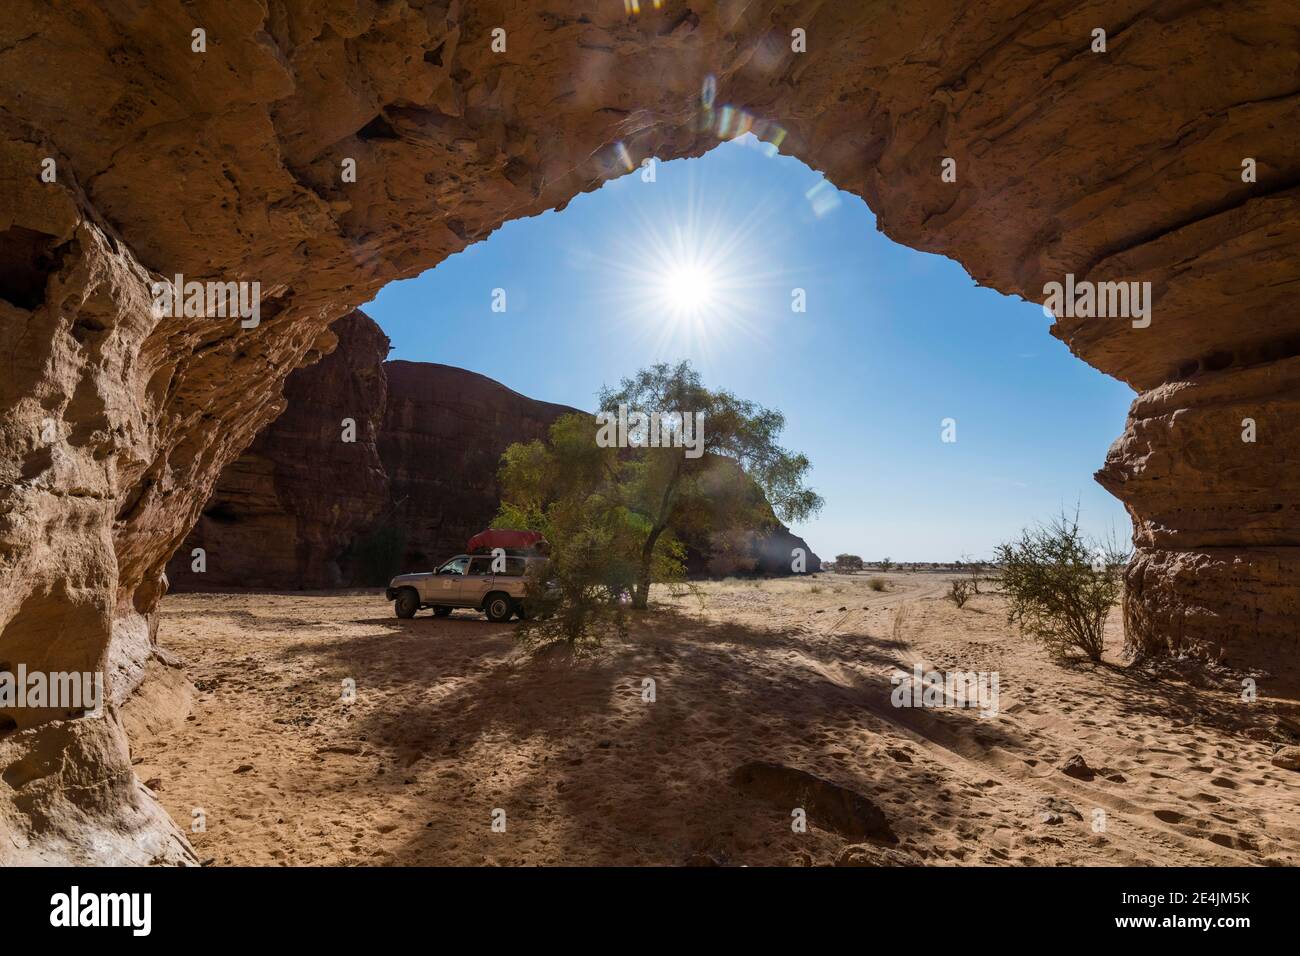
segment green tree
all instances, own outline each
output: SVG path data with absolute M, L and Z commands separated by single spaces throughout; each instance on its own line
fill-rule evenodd
M 690 432 L 690 447 L 680 447 L 688 430 L 667 432 L 679 440 L 650 448 L 647 434 L 632 432 L 632 448 L 602 447 L 598 423 L 590 415 L 566 415 L 551 427 L 547 441 L 511 446 L 504 455 L 500 479 L 503 503 L 498 523 L 543 531 L 553 545 L 552 564 L 575 571 L 566 599 L 587 601 L 590 594 L 627 586 L 633 608 L 646 608 L 651 582 L 681 579 L 685 540 L 706 540 L 710 534 L 742 526 L 762 527 L 775 515 L 788 522 L 802 520 L 820 509 L 823 500 L 803 484 L 809 461 L 780 447 L 776 439 L 785 425 L 783 415 L 725 392 L 706 389 L 688 362 L 656 365 L 599 394 L 603 410 L 690 416 L 700 426 Z M 578 542 L 595 540 L 610 549 L 603 569 L 578 557 L 584 551 Z M 627 566 L 634 568 L 630 581 L 624 581 Z
M 864 566 L 864 561 L 860 556 L 846 553 L 837 555 L 835 559 L 835 570 L 838 572 L 849 572 L 862 570 Z
M 517 632 L 522 643 L 538 644 L 556 641 L 595 643 L 608 634 L 625 632 L 624 604 L 634 586 L 645 532 L 644 520 L 623 504 L 617 478 L 620 472 L 619 449 L 598 446 L 594 418 L 582 413 L 562 416 L 549 429 L 547 442 L 515 443 L 504 452 L 499 478 L 503 500 L 493 526 L 542 531 L 551 546 L 544 578 L 529 578 L 525 602 L 530 617 Z M 653 554 L 660 580 L 668 580 L 681 573 L 681 549 L 672 537 L 661 537 Z
M 789 452 L 777 443 L 785 421 L 780 413 L 739 398 L 729 392 L 708 390 L 687 361 L 674 366 L 660 363 L 623 380 L 619 387 L 601 390 L 600 407 L 611 412 L 619 408 L 695 416 L 699 424 L 700 455 L 692 457 L 679 447 L 640 447 L 620 459 L 619 496 L 629 510 L 640 519 L 645 533 L 633 595 L 633 607 L 644 608 L 647 604 L 658 542 L 667 533 L 679 539 L 743 524 L 760 525 L 769 517 L 768 508 L 787 523 L 802 520 L 819 511 L 823 500 L 803 483 L 810 466 L 806 456 Z M 761 489 L 761 495 L 735 470 L 736 465 Z

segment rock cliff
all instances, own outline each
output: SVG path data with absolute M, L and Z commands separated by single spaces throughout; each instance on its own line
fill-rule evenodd
M 284 388 L 285 411 L 255 439 L 251 447 L 224 470 L 197 523 L 167 566 L 167 576 L 173 590 L 232 587 L 283 589 L 338 587 L 350 582 L 353 569 L 342 566 L 349 545 L 376 522 L 390 505 L 388 476 L 380 456 L 380 430 L 385 411 L 388 383 L 382 367 L 390 346 L 386 335 L 367 317 L 358 311 L 331 326 L 338 338 L 338 347 L 320 362 L 302 368 L 289 377 Z

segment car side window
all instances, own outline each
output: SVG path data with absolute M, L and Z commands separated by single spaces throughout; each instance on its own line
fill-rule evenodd
M 471 575 L 488 575 L 492 574 L 492 559 L 489 557 L 476 557 L 470 560 L 467 573 Z
M 466 567 L 470 560 L 465 557 L 461 557 L 448 562 L 439 569 L 438 574 L 455 574 L 462 575 L 466 573 Z

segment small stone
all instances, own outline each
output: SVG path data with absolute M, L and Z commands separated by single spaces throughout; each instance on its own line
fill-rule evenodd
M 1091 781 L 1095 776 L 1095 772 L 1088 765 L 1082 755 L 1074 754 L 1065 761 L 1059 768 L 1066 776 L 1085 781 Z
M 1040 813 L 1040 820 L 1045 823 L 1054 824 L 1062 822 L 1064 817 L 1068 816 L 1081 821 L 1083 818 L 1081 813 L 1071 804 L 1067 801 L 1056 797 L 1043 797 L 1036 806 L 1036 810 Z
M 1300 747 L 1287 746 L 1280 749 L 1272 757 L 1272 765 L 1285 770 L 1300 771 Z
M 243 774 L 253 770 L 254 768 L 252 764 L 243 764 L 235 769 L 234 774 Z

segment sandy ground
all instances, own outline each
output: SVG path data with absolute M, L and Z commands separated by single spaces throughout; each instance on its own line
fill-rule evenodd
M 608 644 L 586 659 L 517 650 L 510 625 L 493 625 L 467 611 L 401 621 L 379 595 L 204 594 L 167 597 L 159 640 L 184 659 L 193 699 L 169 726 L 161 704 L 133 743 L 137 771 L 187 831 L 198 807 L 207 829 L 191 835 L 200 857 L 217 865 L 748 864 L 1300 864 L 1300 773 L 1271 766 L 1271 755 L 1300 728 L 1296 701 L 1261 697 L 1248 704 L 1231 678 L 1160 679 L 1121 668 L 1115 621 L 1106 664 L 1064 666 L 1006 626 L 1002 598 L 982 593 L 960 610 L 944 598 L 946 577 L 896 572 L 883 593 L 870 589 L 867 575 L 708 583 L 699 598 L 658 593 L 668 608 L 635 624 L 626 642 Z M 919 662 L 928 669 L 998 672 L 1000 714 L 983 719 L 975 709 L 894 708 L 890 673 Z M 1091 768 L 1071 777 L 1061 767 L 1077 753 Z M 737 769 L 756 760 L 774 766 L 737 776 Z M 355 701 L 341 700 L 346 679 L 356 681 Z M 807 832 L 793 830 L 800 805 L 807 814 Z M 493 832 L 494 811 L 504 811 L 505 832 Z M 654 680 L 655 700 L 644 700 L 644 679 Z

